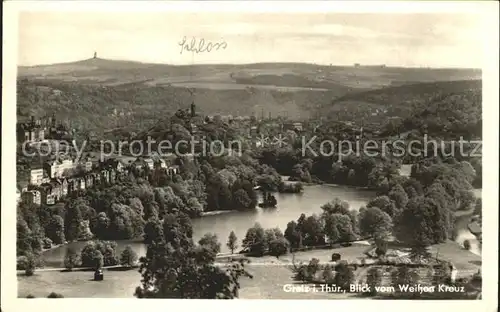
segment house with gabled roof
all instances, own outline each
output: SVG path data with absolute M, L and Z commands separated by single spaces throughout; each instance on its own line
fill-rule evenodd
M 22 202 L 29 204 L 33 204 L 40 205 L 41 203 L 41 192 L 38 190 L 29 190 L 27 191 L 26 191 L 21 194 L 21 198 Z
M 30 184 L 35 185 L 40 185 L 43 183 L 44 173 L 44 169 L 42 168 L 35 168 L 30 170 Z

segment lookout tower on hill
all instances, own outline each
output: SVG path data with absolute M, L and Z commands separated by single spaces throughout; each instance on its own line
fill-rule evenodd
M 97 57 L 97 53 L 95 51 L 94 54 L 93 58 L 96 59 Z

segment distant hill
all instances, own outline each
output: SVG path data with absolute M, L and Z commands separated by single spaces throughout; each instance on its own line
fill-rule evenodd
M 266 63 L 235 65 L 226 64 L 177 66 L 164 64 L 152 64 L 128 61 L 110 60 L 97 58 L 68 63 L 18 68 L 18 76 L 39 79 L 48 79 L 63 82 L 75 82 L 89 84 L 111 85 L 128 84 L 133 83 L 150 85 L 164 85 L 171 84 L 175 86 L 215 89 L 243 89 L 249 86 L 257 87 L 262 86 L 288 87 L 292 88 L 339 89 L 340 93 L 344 93 L 353 89 L 372 89 L 393 85 L 420 82 L 479 79 L 482 71 L 474 69 L 440 69 L 379 67 L 371 66 L 363 67 L 329 66 L 299 63 Z
M 372 108 L 384 106 L 385 98 L 376 99 L 377 93 L 398 86 L 420 82 L 433 82 L 476 79 L 482 77 L 479 69 L 447 69 L 327 66 L 297 63 L 276 63 L 233 65 L 200 65 L 178 66 L 163 64 L 152 64 L 96 58 L 68 63 L 18 68 L 18 119 L 21 120 L 31 115 L 40 116 L 54 112 L 58 118 L 71 120 L 72 127 L 100 132 L 117 128 L 130 128 L 134 131 L 154 124 L 161 116 L 174 113 L 178 108 L 187 108 L 194 100 L 199 111 L 207 114 L 258 115 L 273 115 L 286 114 L 290 117 L 311 117 L 343 111 L 361 110 L 372 113 Z M 404 97 L 409 99 L 425 89 L 415 89 L 414 93 L 403 91 L 388 101 L 397 102 Z M 410 90 L 416 88 L 409 85 Z
M 469 131 L 477 136 L 481 136 L 482 104 L 482 80 L 461 80 L 459 81 L 446 81 L 427 83 L 420 83 L 380 89 L 348 94 L 336 99 L 320 108 L 320 114 L 333 120 L 348 121 L 354 121 L 360 124 L 368 125 L 372 124 L 379 125 L 390 123 L 401 125 L 400 131 L 410 131 L 424 126 L 433 128 L 435 135 L 440 131 L 452 131 L 456 134 L 467 135 Z

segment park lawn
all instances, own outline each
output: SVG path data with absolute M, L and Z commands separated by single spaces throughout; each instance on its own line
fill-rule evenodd
M 30 294 L 38 298 L 44 298 L 51 292 L 61 293 L 65 298 L 132 298 L 136 287 L 140 285 L 141 275 L 135 270 L 128 271 L 104 271 L 104 280 L 99 282 L 93 281 L 93 272 L 77 271 L 71 272 L 49 271 L 36 272 L 34 276 L 29 277 L 18 275 L 18 298 L 24 298 Z M 241 277 L 241 287 L 239 294 L 239 299 L 338 299 L 345 298 L 350 295 L 320 293 L 288 293 L 283 290 L 283 285 L 296 283 L 292 278 L 293 273 L 289 267 L 283 266 L 250 266 L 246 269 L 253 275 L 252 279 L 245 277 Z
M 47 271 L 35 272 L 35 275 L 28 277 L 22 275 L 18 275 L 18 297 L 23 298 L 30 294 L 38 298 L 47 296 L 50 292 L 54 292 L 62 294 L 66 298 L 132 298 L 136 287 L 140 285 L 141 276 L 137 270 L 121 271 L 110 271 L 104 270 L 104 280 L 100 282 L 93 281 L 94 272 L 84 271 L 65 272 L 57 271 Z
M 432 256 L 436 256 L 437 253 L 439 259 L 449 261 L 457 268 L 458 272 L 458 277 L 462 277 L 469 276 L 477 272 L 481 268 L 482 264 L 482 257 L 467 250 L 462 247 L 457 243 L 453 241 L 449 240 L 443 243 L 431 246 L 431 252 Z
M 253 275 L 253 279 L 243 278 L 240 280 L 241 288 L 239 291 L 239 299 L 325 299 L 345 299 L 356 296 L 353 294 L 342 294 L 322 292 L 288 292 L 284 291 L 284 285 L 290 285 L 299 286 L 304 284 L 293 280 L 293 273 L 290 266 L 248 266 L 247 271 Z
M 57 271 L 37 271 L 34 276 L 26 277 L 22 273 L 18 275 L 18 297 L 23 298 L 30 294 L 38 298 L 45 297 L 51 292 L 57 292 L 68 298 L 132 298 L 136 287 L 140 285 L 141 276 L 136 269 L 125 271 L 104 271 L 104 280 L 100 282 L 93 281 L 93 272 L 85 271 L 63 272 Z M 345 298 L 350 295 L 322 293 L 288 293 L 283 290 L 283 285 L 297 283 L 293 279 L 293 274 L 291 270 L 292 256 L 290 254 L 282 256 L 279 260 L 274 257 L 250 258 L 251 263 L 245 267 L 253 276 L 252 280 L 244 277 L 241 280 L 240 299 L 336 299 Z M 350 247 L 326 250 L 317 250 L 297 252 L 295 256 L 296 263 L 302 262 L 307 263 L 313 258 L 317 258 L 322 262 L 330 262 L 332 252 L 340 253 L 343 259 L 353 260 L 362 255 L 367 246 L 363 245 L 354 245 Z
M 132 298 L 136 287 L 140 285 L 141 277 L 137 269 L 125 271 L 104 271 L 104 280 L 100 282 L 93 281 L 93 272 L 85 271 L 66 272 L 54 271 L 36 271 L 34 276 L 28 277 L 18 274 L 18 297 L 23 298 L 30 294 L 36 297 L 45 297 L 51 292 L 61 293 L 65 298 Z M 253 275 L 252 279 L 242 277 L 239 298 L 244 299 L 343 299 L 356 296 L 352 294 L 335 294 L 319 292 L 299 293 L 285 292 L 282 287 L 286 284 L 302 285 L 293 280 L 292 263 L 292 254 L 282 256 L 278 259 L 268 256 L 260 258 L 250 258 L 251 263 L 246 266 L 247 271 Z M 439 258 L 445 260 L 452 261 L 459 271 L 459 276 L 469 276 L 476 272 L 481 266 L 481 257 L 462 248 L 452 240 L 432 247 L 432 254 L 436 255 L 437 247 L 439 247 Z M 330 262 L 332 252 L 341 253 L 342 259 L 353 261 L 362 257 L 367 245 L 355 245 L 348 247 L 326 250 L 314 250 L 295 253 L 295 260 L 297 264 L 301 262 L 308 263 L 312 258 L 316 258 L 323 262 Z M 364 275 L 360 270 L 356 275 Z

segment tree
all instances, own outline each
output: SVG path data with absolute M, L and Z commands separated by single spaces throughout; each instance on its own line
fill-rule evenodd
M 100 250 L 103 255 L 104 259 L 104 265 L 106 266 L 110 266 L 117 265 L 119 262 L 119 258 L 117 252 L 117 243 L 114 241 L 97 241 L 97 245 L 96 246 L 98 250 Z
M 370 287 L 370 291 L 369 294 L 374 296 L 377 292 L 376 287 L 380 286 L 382 281 L 382 273 L 380 269 L 376 267 L 373 267 L 368 270 L 366 284 Z
M 90 221 L 88 220 L 83 220 L 80 224 L 79 231 L 80 235 L 78 239 L 84 241 L 92 239 L 94 235 L 93 234 L 90 229 Z
M 80 264 L 80 257 L 75 249 L 71 247 L 69 247 L 66 252 L 65 258 L 64 261 L 65 268 L 66 268 L 71 271 L 74 267 L 78 267 Z
M 372 207 L 364 210 L 360 213 L 359 217 L 360 231 L 363 236 L 372 236 L 376 239 L 386 239 L 390 235 L 392 231 L 393 223 L 391 217 L 387 213 L 376 207 Z
M 228 238 L 227 244 L 226 244 L 229 249 L 233 255 L 234 251 L 234 250 L 238 248 L 237 241 L 237 237 L 233 230 L 231 231 Z
M 287 227 L 284 233 L 284 237 L 289 241 L 292 248 L 300 248 L 301 246 L 302 239 L 301 234 L 298 230 L 298 226 L 296 222 L 292 221 L 287 224 Z
M 65 237 L 69 242 L 77 240 L 80 236 L 80 225 L 83 220 L 82 213 L 81 215 L 80 205 L 83 205 L 83 201 L 80 200 L 70 204 L 66 208 L 66 212 L 64 220 Z
M 254 254 L 258 256 L 262 256 L 266 252 L 268 248 L 267 243 L 265 232 L 261 225 L 257 222 L 253 227 L 248 230 L 242 243 L 244 248 L 248 250 L 249 253 Z
M 214 265 L 215 255 L 207 249 L 196 246 L 192 239 L 192 227 L 190 223 L 185 221 L 181 214 L 171 214 L 166 216 L 163 222 L 163 235 L 155 237 L 153 241 L 147 246 L 147 252 L 145 257 L 141 257 L 139 270 L 142 276 L 141 285 L 136 288 L 135 296 L 139 298 L 178 298 L 201 299 L 231 299 L 238 296 L 239 280 L 241 276 L 252 276 L 244 270 L 243 263 L 234 263 L 228 268 L 221 268 Z
M 395 208 L 399 211 L 405 207 L 408 202 L 409 198 L 404 189 L 400 184 L 396 184 L 396 185 L 392 187 L 388 194 L 389 199 L 395 204 Z
M 128 245 L 122 252 L 120 258 L 120 264 L 123 266 L 132 267 L 137 264 L 136 263 L 138 259 L 137 253 L 134 251 L 130 245 Z
M 103 267 L 104 265 L 104 258 L 102 254 L 99 250 L 94 250 L 92 256 L 92 263 L 91 267 L 92 267 L 95 269 L 99 269 Z
M 198 242 L 201 246 L 206 248 L 215 254 L 215 255 L 219 253 L 221 248 L 221 244 L 219 243 L 217 235 L 212 233 L 206 233 Z
M 304 237 L 303 241 L 304 245 L 311 246 L 316 246 L 325 244 L 325 236 L 320 216 L 315 215 L 311 215 L 302 221 L 299 217 L 298 228 Z
M 266 246 L 268 246 L 269 247 L 271 242 L 275 240 L 280 238 L 284 238 L 284 236 L 280 229 L 278 228 L 269 228 L 271 229 L 267 229 L 263 232 L 265 232 L 265 236 Z
M 189 198 L 186 204 L 187 208 L 188 206 L 189 212 L 190 214 L 196 216 L 200 215 L 203 211 L 203 207 L 202 205 L 196 197 L 192 197 L 190 198 Z
M 344 214 L 335 213 L 333 214 L 324 214 L 324 231 L 330 242 L 330 243 L 343 242 L 349 242 L 353 240 L 356 236 L 352 228 L 352 224 L 351 220 L 349 216 Z
M 282 255 L 286 254 L 288 251 L 289 246 L 289 242 L 283 237 L 279 237 L 271 241 L 269 245 L 269 250 L 270 254 L 278 258 Z
M 366 207 L 369 208 L 376 207 L 378 208 L 389 215 L 389 216 L 394 217 L 396 213 L 396 209 L 397 210 L 395 205 L 388 196 L 379 196 L 369 201 Z
M 424 192 L 422 184 L 417 180 L 413 178 L 411 178 L 406 180 L 403 184 L 403 188 L 409 199 L 415 197 L 419 196 L 424 194 Z
M 65 242 L 64 227 L 64 221 L 62 217 L 58 215 L 53 215 L 46 230 L 46 235 L 52 240 L 54 244 L 59 245 L 57 244 L 62 244 Z
M 43 248 L 45 249 L 49 249 L 51 248 L 53 243 L 51 239 L 47 237 L 46 237 L 42 240 L 43 244 Z
M 445 208 L 441 208 L 435 200 L 427 197 L 420 196 L 411 199 L 402 213 L 397 225 L 396 234 L 397 238 L 405 242 L 411 246 L 428 246 L 428 245 L 442 242 L 448 238 L 448 234 L 450 230 L 449 225 L 449 211 Z
M 20 256 L 30 254 L 33 250 L 32 244 L 33 240 L 32 232 L 27 223 L 18 212 L 17 217 L 17 241 L 16 239 L 17 244 L 16 253 Z
M 83 267 L 100 268 L 105 265 L 113 265 L 117 264 L 117 260 L 115 263 L 115 258 L 113 254 L 110 249 L 113 247 L 108 244 L 104 244 L 99 242 L 88 242 L 82 250 L 81 253 L 81 262 Z M 106 262 L 104 254 L 107 256 Z
M 235 205 L 238 210 L 242 210 L 246 209 L 251 208 L 252 202 L 247 192 L 243 189 L 238 189 L 234 194 L 233 198 L 234 200 Z
M 157 218 L 150 218 L 146 223 L 144 229 L 144 236 L 143 236 L 145 245 L 146 244 L 150 244 L 154 241 L 156 241 L 159 237 L 163 236 L 163 230 L 162 225 L 159 219 Z
M 99 239 L 106 239 L 108 238 L 110 233 L 109 230 L 110 220 L 107 216 L 105 212 L 100 212 L 97 216 L 94 231 L 96 235 Z
M 28 276 L 32 276 L 34 273 L 36 268 L 37 262 L 37 255 L 31 253 L 26 255 L 25 271 L 25 275 Z
M 349 206 L 348 202 L 340 200 L 339 198 L 335 198 L 335 199 L 321 206 L 321 209 L 326 213 L 333 214 L 337 213 L 340 214 L 344 214 L 344 215 L 349 213 Z

